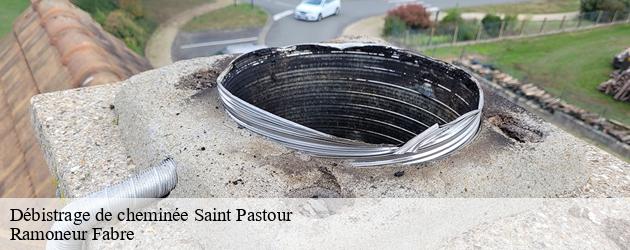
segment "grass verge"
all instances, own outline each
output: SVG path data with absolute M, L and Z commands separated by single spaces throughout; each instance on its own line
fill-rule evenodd
M 523 13 L 532 14 L 555 13 L 579 11 L 580 1 L 578 0 L 533 0 L 525 2 L 517 3 L 512 3 L 466 7 L 460 8 L 462 12 L 475 12 L 492 13 L 515 14 L 521 14 Z
M 11 32 L 13 23 L 16 17 L 20 15 L 30 4 L 30 1 L 26 0 L 3 0 L 0 9 L 0 38 L 4 37 L 7 33 Z
M 262 27 L 266 23 L 267 17 L 267 13 L 258 6 L 252 6 L 248 4 L 239 4 L 230 6 L 213 11 L 198 17 L 194 18 L 183 27 L 183 30 L 190 32 L 206 30 L 230 30 L 244 28 Z
M 617 25 L 609 27 L 600 28 L 584 31 L 515 40 L 507 40 L 499 42 L 473 45 L 462 47 L 447 47 L 428 51 L 425 53 L 443 59 L 456 58 L 463 54 L 470 54 L 477 55 L 489 63 L 493 64 L 502 70 L 524 81 L 534 83 L 571 104 L 597 113 L 630 125 L 630 103 L 626 103 L 615 100 L 597 90 L 597 86 L 608 78 L 609 74 L 613 71 L 611 64 L 613 56 L 628 46 L 627 42 L 630 38 L 630 25 Z

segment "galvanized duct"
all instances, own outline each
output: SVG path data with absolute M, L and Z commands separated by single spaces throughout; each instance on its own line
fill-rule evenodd
M 150 198 L 161 198 L 167 196 L 175 187 L 177 183 L 177 174 L 175 162 L 171 159 L 166 159 L 159 164 L 143 171 L 136 175 L 120 183 L 88 195 L 69 204 L 62 209 L 62 211 L 73 212 L 89 212 L 92 216 L 102 208 L 115 214 L 127 208 L 133 209 L 142 207 L 151 202 Z M 55 222 L 51 227 L 50 231 L 82 231 L 91 229 L 97 223 L 94 219 L 77 225 L 70 221 Z M 77 240 L 51 240 L 46 243 L 46 250 L 69 249 L 83 249 L 83 241 Z
M 483 94 L 477 81 L 464 71 L 449 64 L 407 51 L 385 46 L 354 44 L 306 44 L 280 48 L 268 48 L 241 55 L 219 76 L 219 93 L 229 115 L 239 124 L 255 132 L 281 142 L 289 147 L 320 156 L 350 159 L 355 166 L 372 166 L 397 163 L 409 164 L 427 161 L 451 153 L 473 139 L 479 128 L 483 103 Z

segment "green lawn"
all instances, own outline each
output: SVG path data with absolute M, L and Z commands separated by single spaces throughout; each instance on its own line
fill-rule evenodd
M 18 16 L 30 5 L 30 1 L 26 0 L 3 0 L 0 7 L 0 38 L 4 37 L 7 34 L 11 31 L 14 19 Z
M 455 47 L 439 48 L 434 51 L 430 50 L 425 53 L 443 59 L 454 58 L 460 56 L 463 48 L 466 54 L 476 54 L 484 60 L 515 76 L 524 81 L 534 83 L 568 102 L 583 108 L 630 125 L 630 104 L 614 100 L 613 98 L 600 92 L 596 89 L 599 84 L 607 79 L 612 70 L 611 61 L 613 56 L 628 46 L 630 39 L 630 25 L 618 25 L 612 27 L 600 28 L 584 31 L 516 40 L 509 40 L 493 43 L 480 44 L 463 47 Z
M 532 0 L 526 2 L 505 4 L 487 5 L 461 8 L 461 12 L 475 12 L 492 13 L 515 14 L 522 14 L 527 13 L 527 14 L 550 13 L 571 12 L 579 10 L 580 0 Z
M 226 30 L 244 28 L 261 27 L 266 23 L 267 17 L 267 13 L 259 7 L 246 4 L 239 4 L 230 6 L 210 12 L 204 15 L 195 18 L 188 23 L 183 28 L 183 30 L 191 32 L 205 30 Z

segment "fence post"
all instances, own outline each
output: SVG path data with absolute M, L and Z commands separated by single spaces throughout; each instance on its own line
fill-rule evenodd
M 453 44 L 455 44 L 457 41 L 458 31 L 459 33 L 459 28 L 458 24 L 456 24 L 453 36 L 452 43 Z
M 596 19 L 596 21 L 594 25 L 600 24 L 599 23 L 599 22 L 603 13 L 603 12 L 604 11 L 600 10 Z
M 543 21 L 540 28 L 539 33 L 542 33 L 544 29 L 547 19 L 546 16 L 543 20 Z
M 505 26 L 505 21 L 503 20 L 502 19 L 500 27 L 499 34 L 498 38 L 500 39 L 502 38 Z
M 475 40 L 478 41 L 480 40 L 482 30 L 483 26 L 482 23 L 477 24 L 479 25 L 478 28 Z
M 435 31 L 435 25 L 437 24 L 434 24 L 431 29 L 431 32 L 429 38 L 427 47 L 433 46 L 432 45 L 432 41 Z
M 578 21 L 576 29 L 578 29 L 582 26 L 581 25 L 583 18 L 584 14 L 580 13 L 582 14 L 579 14 L 578 19 Z
M 563 30 L 564 24 L 566 20 L 566 15 L 564 15 L 561 21 L 559 29 L 562 30 Z
M 432 46 L 432 42 L 435 31 L 436 28 L 435 28 L 438 24 L 439 17 L 440 11 L 441 10 L 439 10 L 435 12 L 435 16 L 433 24 L 431 30 L 430 36 L 428 42 L 428 47 Z
M 526 21 L 526 19 L 523 19 L 521 25 L 519 33 L 520 36 L 524 35 L 523 34 L 524 28 Z

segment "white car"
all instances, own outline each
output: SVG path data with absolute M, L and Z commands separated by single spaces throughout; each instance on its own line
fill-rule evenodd
M 294 11 L 294 17 L 297 19 L 311 21 L 319 21 L 326 17 L 338 14 L 340 10 L 340 0 L 305 0 L 297 6 Z

